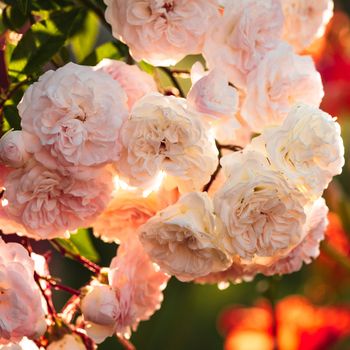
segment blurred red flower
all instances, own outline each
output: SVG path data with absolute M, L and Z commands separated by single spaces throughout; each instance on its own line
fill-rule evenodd
M 254 307 L 249 308 L 239 307 L 233 307 L 223 312 L 219 321 L 219 325 L 220 329 L 226 338 L 225 343 L 225 350 L 272 350 L 276 348 L 280 350 L 323 350 L 328 349 L 342 338 L 350 335 L 350 307 L 320 307 L 312 305 L 306 298 L 299 296 L 291 296 L 278 302 L 273 312 L 272 306 L 265 301 L 261 301 Z

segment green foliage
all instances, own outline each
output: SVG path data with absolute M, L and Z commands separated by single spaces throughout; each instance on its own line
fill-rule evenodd
M 11 75 L 15 76 L 19 74 L 23 74 L 27 75 L 41 70 L 42 66 L 46 63 L 62 48 L 66 41 L 71 35 L 75 25 L 81 24 L 84 19 L 81 13 L 81 8 L 71 8 L 64 11 L 54 12 L 45 20 L 35 23 L 26 33 L 12 53 L 11 61 L 9 67 L 9 71 Z
M 91 239 L 91 237 L 92 233 L 90 229 L 79 229 L 76 233 L 71 235 L 70 240 L 71 244 L 72 242 L 78 250 L 80 254 L 81 255 L 87 258 L 92 261 L 97 262 L 101 259 L 100 258 L 99 254 L 95 248 Z
M 112 42 L 108 42 L 104 44 L 103 44 L 95 49 L 93 52 L 82 61 L 82 64 L 87 65 L 95 65 L 99 62 L 104 58 L 108 58 L 118 60 L 122 58 L 123 57 L 121 53 L 117 44 Z
M 92 261 L 96 262 L 100 259 L 99 255 L 92 242 L 91 237 L 91 233 L 89 229 L 80 229 L 75 233 L 73 233 L 69 239 L 56 239 L 51 242 L 55 249 L 59 251 L 69 258 L 73 258 L 78 255 L 85 257 Z

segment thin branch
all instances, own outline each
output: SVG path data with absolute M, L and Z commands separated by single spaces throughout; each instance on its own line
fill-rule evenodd
M 166 67 L 157 67 L 161 70 L 167 75 L 173 84 L 177 89 L 178 90 L 181 97 L 185 98 L 185 94 L 181 86 L 176 78 L 174 77 L 173 72 L 170 68 Z
M 101 267 L 88 259 L 78 254 L 75 254 L 69 251 L 62 246 L 57 240 L 50 241 L 50 242 L 63 256 L 67 256 L 80 263 L 85 267 L 91 271 L 96 274 L 99 274 L 101 270 Z
M 48 311 L 52 318 L 56 318 L 57 314 L 54 305 L 52 301 L 52 297 L 50 289 L 48 289 L 44 290 L 40 283 L 40 281 L 41 277 L 35 272 L 34 273 L 34 278 L 45 300 L 48 308 Z
M 80 291 L 74 289 L 68 286 L 60 284 L 57 280 L 49 276 L 48 277 L 44 276 L 39 276 L 40 279 L 46 281 L 52 288 L 57 290 L 61 290 L 76 296 L 80 296 Z
M 119 342 L 123 347 L 126 350 L 136 350 L 136 347 L 128 340 L 123 337 L 119 336 L 117 336 L 117 338 Z
M 214 182 L 219 173 L 221 168 L 220 161 L 222 157 L 222 155 L 221 148 L 217 147 L 218 149 L 218 163 L 217 167 L 215 171 L 211 176 L 210 180 L 203 188 L 203 192 L 208 192 L 211 186 Z M 217 141 L 216 144 L 218 145 Z

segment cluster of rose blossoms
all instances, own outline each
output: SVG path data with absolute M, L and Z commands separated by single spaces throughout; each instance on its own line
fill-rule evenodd
M 345 159 L 339 124 L 329 115 L 318 108 L 323 96 L 322 82 L 311 57 L 300 53 L 322 34 L 333 12 L 333 2 L 328 0 L 187 0 L 106 0 L 106 19 L 112 26 L 114 36 L 128 45 L 133 58 L 159 66 L 171 65 L 190 54 L 203 54 L 209 70 L 196 63 L 191 70 L 192 86 L 186 98 L 166 95 L 158 90 L 155 80 L 136 66 L 104 58 L 95 68 L 70 63 L 54 71 L 47 71 L 27 90 L 18 106 L 22 130 L 8 132 L 1 138 L 0 145 L 2 200 L 0 226 L 3 233 L 15 233 L 38 240 L 70 237 L 70 233 L 81 227 L 93 227 L 95 236 L 120 245 L 111 265 L 80 292 L 80 316 L 76 325 L 98 344 L 113 334 L 128 337 L 141 320 L 147 320 L 160 306 L 163 291 L 170 276 L 186 281 L 205 283 L 237 282 L 253 278 L 258 272 L 267 275 L 291 273 L 318 256 L 327 223 L 327 207 L 321 195 L 334 176 L 340 174 Z M 32 340 L 45 333 L 47 323 L 47 307 L 40 292 L 45 286 L 34 281 L 34 273 L 44 275 L 49 272 L 19 244 L 5 242 L 0 239 L 0 345 L 0 349 L 39 349 Z M 69 331 L 63 338 L 48 345 L 47 349 L 86 349 L 82 338 Z

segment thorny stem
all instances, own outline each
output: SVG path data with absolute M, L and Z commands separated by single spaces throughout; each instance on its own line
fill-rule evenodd
M 220 144 L 216 139 L 215 143 L 218 150 L 218 161 L 219 159 L 218 165 L 215 171 L 211 176 L 211 178 L 209 182 L 203 187 L 203 192 L 208 192 L 211 186 L 215 180 L 219 173 L 221 168 L 220 161 L 223 155 L 222 156 L 222 151 L 223 149 L 235 152 L 242 150 L 242 147 L 240 146 L 234 145 L 230 145 Z
M 35 272 L 34 273 L 34 278 L 42 294 L 45 299 L 48 308 L 49 316 L 50 314 L 52 318 L 56 318 L 57 317 L 57 313 L 56 311 L 53 303 L 52 300 L 51 290 L 49 288 L 45 289 L 41 286 L 40 281 L 41 277 Z
M 99 274 L 101 270 L 101 267 L 88 259 L 78 254 L 75 254 L 65 249 L 57 240 L 54 240 L 50 242 L 63 256 L 67 256 L 80 263 L 95 274 Z
M 124 348 L 126 350 L 136 350 L 135 346 L 128 340 L 123 337 L 119 336 L 117 336 L 117 338 L 119 342 Z
M 45 281 L 52 286 L 53 289 L 60 290 L 64 291 L 76 296 L 80 296 L 80 291 L 74 289 L 68 286 L 60 284 L 58 281 L 49 276 L 39 276 L 39 278 Z
M 218 147 L 218 163 L 217 167 L 215 171 L 211 176 L 210 180 L 203 188 L 203 192 L 208 192 L 211 186 L 214 182 L 220 171 L 221 167 L 220 162 L 221 157 L 222 159 L 222 153 L 221 148 Z M 216 144 L 218 144 L 217 141 Z
M 70 323 L 74 316 L 79 305 L 80 301 L 80 300 L 79 296 L 75 295 L 72 295 L 71 297 L 64 306 L 61 311 L 61 313 L 63 317 L 66 322 Z
M 185 98 L 185 94 L 177 79 L 174 76 L 173 72 L 170 68 L 166 67 L 159 67 L 159 69 L 163 71 L 169 78 L 173 84 L 177 89 L 179 91 L 180 97 L 181 97 Z

